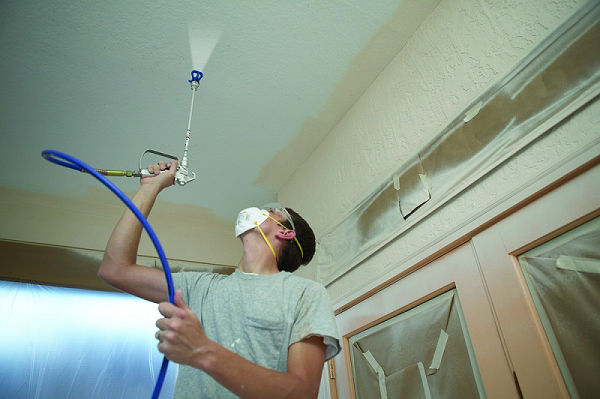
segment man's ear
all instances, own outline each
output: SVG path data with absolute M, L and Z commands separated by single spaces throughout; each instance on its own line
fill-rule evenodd
M 296 236 L 296 234 L 294 230 L 279 230 L 275 235 L 277 238 L 287 240 L 291 240 L 295 238 Z

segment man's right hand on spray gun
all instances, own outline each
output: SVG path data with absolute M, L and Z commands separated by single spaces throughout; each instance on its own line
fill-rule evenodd
M 169 187 L 173 185 L 175 181 L 175 173 L 176 175 L 178 160 L 170 161 L 167 162 L 161 161 L 157 164 L 148 165 L 147 170 L 154 176 L 150 177 L 145 177 L 140 180 L 140 185 L 156 185 L 156 186 L 160 192 L 165 188 Z

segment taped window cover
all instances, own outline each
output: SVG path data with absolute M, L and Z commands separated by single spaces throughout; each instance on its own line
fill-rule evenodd
M 600 92 L 600 3 L 591 2 L 558 29 L 530 54 L 528 58 L 481 97 L 475 105 L 458 117 L 420 151 L 376 186 L 338 222 L 323 233 L 318 239 L 319 249 L 315 255 L 319 281 L 329 284 L 419 221 L 473 184 L 534 140 L 593 100 Z M 414 211 L 426 202 L 426 210 Z
M 450 291 L 352 337 L 350 341 L 352 368 L 357 398 L 473 398 L 480 397 L 481 388 L 475 362 L 470 358 L 464 331 L 465 327 L 461 321 L 459 301 L 455 297 L 455 291 Z
M 556 359 L 571 397 L 589 398 L 597 397 L 600 390 L 600 382 L 597 377 L 600 369 L 600 319 L 598 315 L 600 306 L 600 219 L 599 217 L 520 256 L 519 261 Z

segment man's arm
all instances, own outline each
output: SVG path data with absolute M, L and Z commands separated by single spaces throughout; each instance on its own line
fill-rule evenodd
M 136 264 L 138 248 L 142 231 L 142 225 L 128 208 L 122 216 L 115 228 L 108 242 L 101 265 L 97 275 L 106 283 L 120 290 L 156 303 L 167 300 L 168 296 L 167 288 L 162 271 Z M 176 161 L 172 163 L 148 166 L 148 170 L 157 174 L 162 170 L 169 168 L 166 172 L 156 176 L 142 179 L 139 189 L 132 200 L 144 216 L 148 216 L 160 191 L 172 184 L 177 165 Z
M 256 365 L 207 338 L 197 317 L 182 299 L 181 292 L 177 291 L 175 295 L 175 305 L 166 302 L 159 304 L 159 311 L 166 317 L 156 322 L 160 330 L 156 335 L 160 341 L 158 348 L 169 360 L 197 368 L 205 372 L 230 391 L 242 398 L 317 398 L 325 354 L 325 345 L 321 337 L 311 337 L 291 345 L 288 351 L 288 373 L 275 371 Z

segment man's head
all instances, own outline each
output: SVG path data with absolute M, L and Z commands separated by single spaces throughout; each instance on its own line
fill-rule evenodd
M 308 264 L 313 257 L 315 250 L 315 236 L 309 225 L 301 216 L 291 209 L 282 207 L 278 204 L 270 204 L 260 208 L 253 207 L 242 210 L 238 215 L 235 227 L 236 237 L 241 237 L 250 231 L 258 231 L 273 255 L 277 263 L 278 270 L 292 272 L 296 270 L 303 264 Z
M 296 234 L 295 238 L 298 242 L 294 240 L 289 240 L 280 248 L 279 255 L 277 259 L 277 266 L 280 271 L 294 272 L 302 265 L 308 264 L 312 259 L 315 252 L 316 242 L 314 233 L 309 224 L 297 213 L 290 208 L 284 208 L 292 219 L 290 224 L 286 217 L 280 222 L 288 229 L 294 229 Z

